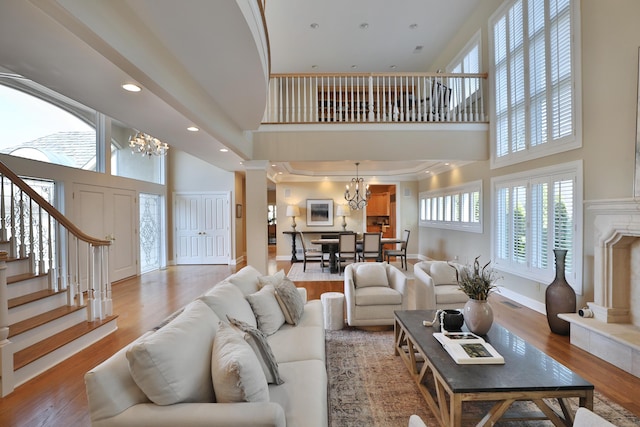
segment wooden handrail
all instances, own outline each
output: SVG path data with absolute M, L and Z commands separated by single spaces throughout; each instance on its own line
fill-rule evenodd
M 40 206 L 60 224 L 64 227 L 73 235 L 78 239 L 94 246 L 109 246 L 112 241 L 99 239 L 88 235 L 83 232 L 61 213 L 47 201 L 35 191 L 17 175 L 7 167 L 4 163 L 0 162 L 0 173 L 5 176 L 15 185 L 23 191 Z

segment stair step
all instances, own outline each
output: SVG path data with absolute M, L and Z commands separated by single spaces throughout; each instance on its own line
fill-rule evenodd
M 43 290 L 39 291 L 18 297 L 14 298 L 8 300 L 8 307 L 9 309 L 33 302 L 42 299 L 46 298 L 53 295 L 66 292 L 66 290 L 55 291 L 48 289 Z
M 16 336 L 32 329 L 34 329 L 47 323 L 79 310 L 85 309 L 86 306 L 63 306 L 50 311 L 49 311 L 13 324 L 9 326 L 9 338 Z
M 19 274 L 7 277 L 7 283 L 8 285 L 16 283 L 34 278 L 47 276 L 47 273 L 33 274 L 35 273 L 21 273 L 23 274 Z
M 102 325 L 112 321 L 119 316 L 113 315 L 101 320 L 97 320 L 89 322 L 82 322 L 29 347 L 15 353 L 14 356 L 14 372 L 40 358 L 89 333 Z

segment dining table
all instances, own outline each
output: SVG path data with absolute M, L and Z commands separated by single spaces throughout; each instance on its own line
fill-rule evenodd
M 311 239 L 310 242 L 316 245 L 320 245 L 327 248 L 329 253 L 329 264 L 331 273 L 338 273 L 338 266 L 336 254 L 338 253 L 339 238 L 323 238 Z M 381 240 L 378 262 L 382 262 L 383 258 L 383 246 L 391 244 L 399 244 L 404 242 L 404 240 L 400 238 L 390 237 L 382 237 Z M 362 238 L 358 238 L 356 242 L 358 244 L 362 244 Z

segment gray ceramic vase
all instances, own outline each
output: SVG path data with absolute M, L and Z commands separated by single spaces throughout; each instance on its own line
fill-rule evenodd
M 463 312 L 464 316 L 464 321 L 468 329 L 473 333 L 481 336 L 487 334 L 491 327 L 493 322 L 493 312 L 490 303 L 486 300 L 481 300 L 469 299 L 465 304 Z
M 554 249 L 556 264 L 556 273 L 554 281 L 546 288 L 545 297 L 547 319 L 552 332 L 561 335 L 568 335 L 570 332 L 570 323 L 558 317 L 559 313 L 576 313 L 576 295 L 574 290 L 567 282 L 565 276 L 565 257 L 568 250 Z

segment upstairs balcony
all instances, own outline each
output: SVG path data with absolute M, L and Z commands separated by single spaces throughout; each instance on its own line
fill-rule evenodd
M 486 74 L 412 73 L 361 73 L 357 74 L 275 74 L 270 77 L 266 106 L 261 126 L 253 133 L 254 153 L 257 157 L 280 161 L 337 160 L 362 158 L 364 149 L 371 160 L 441 159 L 477 161 L 489 159 Z

